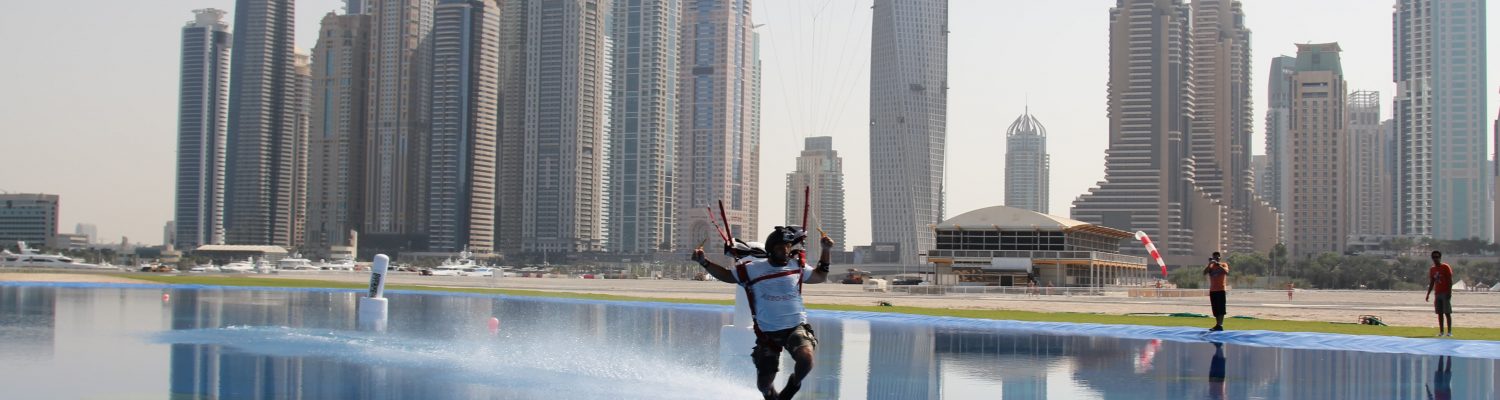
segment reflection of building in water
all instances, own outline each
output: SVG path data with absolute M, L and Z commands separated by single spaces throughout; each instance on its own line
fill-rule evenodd
M 934 333 L 930 327 L 891 326 L 883 324 L 872 324 L 869 369 L 870 375 L 880 379 L 870 379 L 867 387 L 869 399 L 930 399 L 939 397 L 940 375 L 935 352 Z
M 55 315 L 56 303 L 55 288 L 20 287 L 0 287 L 0 337 L 6 352 L 10 355 L 38 359 L 50 359 L 53 355 L 56 328 Z
M 1279 390 L 1269 397 L 1291 398 L 1427 398 L 1426 388 L 1433 386 L 1434 373 L 1438 368 L 1439 356 L 1428 356 L 1278 349 L 1274 351 L 1284 354 L 1282 359 Z M 1452 384 L 1457 398 L 1480 398 L 1495 394 L 1495 380 L 1500 377 L 1495 360 L 1481 359 L 1458 359 L 1453 362 Z M 1371 382 L 1394 382 L 1390 384 L 1371 385 Z

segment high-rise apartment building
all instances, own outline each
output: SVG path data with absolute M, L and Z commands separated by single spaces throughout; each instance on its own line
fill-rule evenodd
M 870 151 L 871 161 L 872 242 L 897 244 L 901 262 L 911 266 L 923 261 L 917 256 L 936 246 L 932 228 L 944 218 L 948 71 L 948 0 L 876 0 L 873 7 L 870 90 Z
M 430 250 L 444 252 L 472 251 L 486 253 L 493 252 L 496 138 L 498 125 L 500 11 L 494 0 L 440 0 L 436 8 L 433 34 L 432 122 L 430 143 L 427 212 Z
M 1191 141 L 1191 125 L 1194 120 L 1194 81 L 1191 74 L 1192 38 L 1190 34 L 1190 7 L 1179 0 L 1119 0 L 1111 12 L 1110 82 L 1108 95 L 1109 147 L 1106 153 L 1106 179 L 1075 201 L 1071 212 L 1073 219 L 1128 231 L 1142 231 L 1149 235 L 1169 264 L 1195 263 L 1222 248 L 1224 207 L 1197 183 Z
M 1255 193 L 1263 198 L 1268 198 L 1269 189 L 1268 185 L 1269 179 L 1267 179 L 1270 173 L 1270 167 L 1269 156 L 1265 155 L 1252 155 L 1251 160 L 1251 167 L 1255 180 Z
M 370 1 L 379 1 L 377 0 L 345 0 L 345 11 L 347 15 L 357 15 L 366 14 L 366 3 Z
M 0 247 L 16 246 L 16 242 L 24 240 L 30 248 L 39 248 L 54 243 L 58 232 L 58 223 L 60 211 L 60 196 L 52 194 L 0 193 Z
M 1354 91 L 1348 95 L 1348 154 L 1345 158 L 1348 162 L 1349 194 L 1347 198 L 1349 204 L 1348 235 L 1397 235 L 1395 227 L 1396 193 L 1396 143 L 1391 126 L 1382 120 L 1380 95 L 1379 91 Z
M 523 250 L 535 252 L 591 252 L 604 250 L 606 209 L 605 186 L 606 175 L 610 62 L 609 58 L 608 14 L 612 9 L 610 0 L 531 0 L 528 5 L 526 130 L 522 225 Z
M 1280 210 L 1280 231 L 1278 236 L 1282 238 L 1289 237 L 1286 207 L 1289 203 L 1288 197 L 1291 193 L 1288 176 L 1291 163 L 1290 130 L 1291 78 L 1295 71 L 1296 57 L 1282 55 L 1272 59 L 1268 80 L 1267 109 L 1265 119 L 1265 137 L 1267 157 L 1269 166 L 1265 175 L 1256 177 L 1266 181 L 1264 185 L 1266 189 L 1262 196 L 1271 206 Z
M 806 245 L 810 260 L 821 252 L 821 243 L 817 240 L 820 229 L 836 242 L 832 250 L 844 251 L 847 237 L 845 212 L 842 161 L 833 145 L 833 137 L 806 137 L 805 148 L 797 159 L 796 169 L 787 175 L 786 202 L 786 224 L 800 224 L 803 217 L 804 205 L 807 209 L 808 229 L 809 238 Z M 810 192 L 810 196 L 803 195 Z
M 1492 177 L 1494 181 L 1491 187 L 1493 200 L 1492 204 L 1491 213 L 1494 218 L 1492 227 L 1493 231 L 1492 241 L 1500 241 L 1500 117 L 1498 117 L 1494 123 L 1494 150 L 1492 153 L 1492 165 L 1493 163 Z
M 1004 180 L 1005 206 L 1030 210 L 1045 214 L 1049 211 L 1050 193 L 1050 156 L 1047 151 L 1046 128 L 1034 117 L 1028 111 L 1016 119 L 1007 129 Z
M 1487 228 L 1492 223 L 1485 194 L 1489 192 L 1489 179 L 1485 178 L 1487 96 L 1482 92 L 1487 89 L 1486 0 L 1397 0 L 1393 11 L 1394 51 L 1393 79 L 1397 85 L 1393 116 L 1400 136 L 1400 227 L 1403 234 L 1449 240 L 1475 237 L 1488 238 L 1494 233 Z
M 1191 69 L 1194 109 L 1190 132 L 1190 147 L 1195 163 L 1195 182 L 1225 209 L 1222 237 L 1226 250 L 1239 252 L 1268 251 L 1277 243 L 1277 213 L 1254 193 L 1250 161 L 1254 120 L 1252 113 L 1250 32 L 1239 0 L 1197 0 L 1192 2 L 1192 40 Z
M 297 181 L 299 96 L 294 44 L 294 0 L 239 0 L 236 4 L 230 75 L 230 88 L 226 161 L 225 225 L 227 244 L 295 246 L 295 214 L 301 206 L 295 206 Z
M 1348 232 L 1350 176 L 1347 159 L 1349 142 L 1346 86 L 1343 77 L 1339 54 L 1341 50 L 1336 42 L 1323 44 L 1298 44 L 1296 71 L 1293 76 L 1290 141 L 1292 155 L 1289 180 L 1292 192 L 1288 209 L 1291 235 L 1287 243 L 1290 253 L 1299 257 L 1328 252 L 1341 253 L 1345 250 Z
M 760 142 L 760 86 L 761 68 L 752 12 L 752 1 L 686 0 L 683 6 L 679 62 L 679 128 L 677 190 L 677 247 L 685 248 L 716 235 L 704 209 L 711 206 L 717 216 L 719 200 L 723 202 L 730 230 L 736 238 L 762 240 L 757 231 Z
M 304 251 L 314 257 L 331 258 L 330 247 L 351 245 L 350 231 L 363 231 L 365 186 L 366 113 L 370 45 L 373 21 L 372 16 L 359 14 L 339 15 L 330 12 L 322 19 L 319 38 L 313 50 L 312 117 L 309 139 L 309 177 L 308 224 Z
M 366 119 L 367 138 L 364 207 L 364 237 L 380 242 L 392 237 L 413 238 L 424 234 L 426 187 L 426 160 L 429 130 L 431 39 L 434 0 L 372 0 L 364 3 L 364 10 L 374 19 L 370 43 Z
M 522 252 L 522 218 L 526 171 L 525 146 L 527 112 L 528 18 L 530 0 L 502 0 L 498 3 L 501 9 L 500 38 L 500 86 L 496 161 L 495 226 L 494 240 L 496 249 L 502 253 L 513 254 Z
M 312 87 L 311 54 L 299 49 L 294 56 L 294 97 L 293 101 L 294 127 L 294 149 L 291 168 L 293 172 L 291 212 L 291 240 L 287 247 L 299 246 L 306 242 L 308 186 L 309 145 L 310 127 L 312 119 L 311 112 Z
M 681 0 L 618 0 L 613 3 L 611 118 L 610 132 L 609 249 L 614 252 L 636 254 L 673 251 L 674 247 L 677 160 L 680 65 L 679 57 L 682 5 Z
M 224 212 L 226 145 L 228 125 L 230 54 L 232 36 L 224 19 L 225 11 L 214 9 L 195 10 L 195 19 L 182 28 L 181 68 L 180 72 L 175 220 L 177 224 L 176 241 L 165 243 L 189 250 L 205 244 L 220 244 L 224 242 Z

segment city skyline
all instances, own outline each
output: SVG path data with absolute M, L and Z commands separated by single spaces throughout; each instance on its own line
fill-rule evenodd
M 1028 96 L 1034 113 L 1050 122 L 1054 139 L 1080 144 L 1054 159 L 1053 211 L 1102 177 L 1101 112 L 1105 75 L 1096 62 L 1106 41 L 1101 24 L 1109 2 L 1096 2 L 1089 7 L 1022 4 L 1003 5 L 953 1 L 952 75 L 950 169 L 974 172 L 951 176 L 947 207 L 950 215 L 996 203 L 1001 188 L 980 181 L 999 182 L 1000 169 L 960 163 L 985 147 L 991 152 L 1004 146 L 980 139 L 979 125 L 995 122 L 991 114 L 1013 115 Z M 8 124 L 6 142 L 67 149 L 85 155 L 77 168 L 24 174 L 13 170 L 0 176 L 0 189 L 16 192 L 60 193 L 71 200 L 62 223 L 93 222 L 105 229 L 101 237 L 157 238 L 162 221 L 171 219 L 171 166 L 174 139 L 170 125 L 174 108 L 177 42 L 166 33 L 154 32 L 155 43 L 145 43 L 148 57 L 114 57 L 123 64 L 117 73 L 80 70 L 63 55 L 51 70 L 80 72 L 77 82 L 58 86 L 55 93 L 42 93 L 28 82 L 18 82 L 17 95 L 5 98 L 0 120 Z M 759 229 L 779 223 L 782 179 L 795 154 L 799 132 L 832 135 L 843 144 L 849 171 L 867 172 L 866 116 L 860 110 L 861 61 L 850 67 L 833 67 L 827 59 L 801 73 L 794 72 L 808 57 L 770 56 L 774 54 L 802 55 L 809 49 L 846 49 L 851 60 L 869 59 L 858 55 L 868 24 L 868 4 L 836 3 L 823 12 L 797 4 L 763 0 L 757 14 L 765 64 L 761 188 Z M 1272 56 L 1291 53 L 1294 43 L 1337 39 L 1344 48 L 1346 71 L 1351 87 L 1379 90 L 1387 98 L 1394 98 L 1394 84 L 1390 83 L 1390 4 L 1334 2 L 1307 5 L 1310 16 L 1343 6 L 1361 6 L 1346 13 L 1353 23 L 1326 27 L 1298 23 L 1290 2 L 1265 1 L 1245 4 L 1250 26 L 1256 31 L 1252 87 L 1257 121 L 1264 112 L 1264 73 Z M 981 26 L 972 16 L 993 8 L 1012 9 L 1041 23 L 1063 20 L 1080 31 L 1058 39 L 1063 43 L 1083 45 L 1073 65 L 1024 69 L 1002 74 L 976 72 L 983 64 L 975 61 L 979 41 L 993 44 L 997 27 Z M 816 133 L 805 118 L 788 117 L 791 112 L 803 113 L 821 90 L 803 89 L 804 96 L 789 94 L 799 87 L 791 80 L 809 81 L 848 69 L 854 77 L 824 79 L 833 82 L 852 82 L 854 97 L 834 100 L 852 104 L 841 114 L 833 113 Z M 162 27 L 179 27 L 187 10 L 210 7 L 233 9 L 232 1 L 212 2 L 170 2 L 129 7 L 105 6 L 103 12 L 153 10 L 148 19 L 166 20 Z M 853 173 L 849 178 L 850 244 L 868 242 L 868 199 L 863 197 L 865 177 Z M 849 47 L 835 34 L 804 44 L 787 38 L 788 31 L 813 29 L 805 17 L 799 26 L 792 14 L 820 15 L 827 24 L 852 33 Z M 297 42 L 310 49 L 318 15 L 342 6 L 338 1 L 323 2 L 300 0 Z M 98 117 L 73 120 L 50 119 L 40 126 L 28 116 L 57 112 L 60 99 L 70 99 L 71 108 L 98 113 Z M 135 88 L 120 73 L 140 74 L 139 82 L 160 82 L 164 70 L 166 83 L 156 85 L 122 103 L 115 88 Z M 1030 88 L 1024 81 L 1051 82 L 1066 72 L 1079 72 L 1076 81 L 1042 92 L 1040 83 Z M 27 20 L 0 17 L 0 33 L 31 25 Z M 31 73 L 31 66 L 9 65 L 10 76 L 55 76 L 53 72 Z M 1001 42 L 1003 49 L 1041 49 L 1046 47 L 1018 39 Z M 23 42 L 0 45 L 24 53 L 48 53 Z M 1489 97 L 1486 122 L 1494 120 L 1496 90 L 1485 88 Z M 47 15 L 50 11 L 24 4 L 15 15 Z M 16 162 L 36 164 L 46 161 L 37 154 L 19 154 Z M 1253 141 L 1259 155 L 1264 129 L 1257 122 Z M 140 40 L 138 34 L 125 29 L 122 35 L 101 40 Z M 116 104 L 131 104 L 127 115 L 106 106 L 112 98 Z M 51 132 L 41 137 L 19 137 L 20 132 Z M 150 61 L 164 43 L 166 56 Z M 1030 21 L 1013 29 L 1039 29 Z M 89 125 L 91 119 L 110 122 L 110 126 Z M 146 72 L 133 63 L 156 64 Z M 81 18 L 104 17 L 85 10 Z M 124 158 L 117 149 L 137 149 Z M 108 138 L 83 131 L 112 132 Z M 844 14 L 853 16 L 849 24 L 839 22 Z M 111 168 L 140 163 L 139 168 Z M 120 80 L 98 83 L 101 77 Z M 1276 13 L 1260 11 L 1280 7 Z

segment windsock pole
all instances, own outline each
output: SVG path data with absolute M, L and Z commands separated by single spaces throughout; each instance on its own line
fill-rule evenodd
M 1162 278 L 1164 279 L 1168 276 L 1167 266 L 1154 245 L 1151 241 L 1147 234 L 1142 231 L 1137 231 L 1134 236 L 1137 239 L 1141 241 L 1151 256 L 1160 267 Z

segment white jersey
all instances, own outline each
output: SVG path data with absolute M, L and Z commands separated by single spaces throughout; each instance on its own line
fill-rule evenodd
M 786 266 L 776 267 L 766 259 L 754 258 L 746 258 L 738 262 L 733 272 L 736 280 L 745 287 L 757 328 L 763 332 L 777 331 L 796 327 L 807 322 L 806 314 L 801 293 L 801 284 L 811 278 L 813 269 L 796 259 L 789 260 Z

